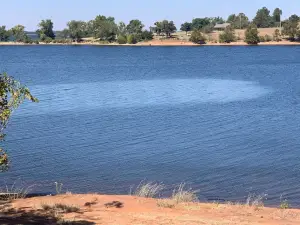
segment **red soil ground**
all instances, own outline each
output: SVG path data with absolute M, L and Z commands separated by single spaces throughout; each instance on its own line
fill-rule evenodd
M 170 225 L 197 225 L 265 225 L 300 225 L 300 210 L 294 209 L 281 209 L 261 207 L 251 207 L 243 205 L 219 204 L 184 203 L 176 205 L 172 208 L 159 207 L 156 203 L 160 200 L 139 198 L 131 196 L 114 196 L 90 194 L 76 195 L 71 194 L 66 195 L 39 197 L 16 200 L 11 203 L 6 209 L 1 210 L 7 212 L 0 217 L 0 224 L 58 224 L 57 220 L 50 217 L 49 212 L 42 209 L 42 205 L 53 205 L 59 203 L 71 206 L 75 206 L 79 208 L 79 212 L 65 213 L 56 212 L 55 216 L 61 216 L 64 220 L 73 222 L 67 224 L 76 224 L 81 225 L 85 224 L 126 225 L 155 225 L 159 224 Z M 118 208 L 112 204 L 104 205 L 115 201 L 119 202 Z

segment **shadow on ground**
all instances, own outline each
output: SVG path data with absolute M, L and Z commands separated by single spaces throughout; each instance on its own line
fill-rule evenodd
M 87 221 L 78 221 L 68 220 L 66 221 L 50 213 L 45 212 L 41 210 L 35 210 L 27 211 L 26 208 L 16 211 L 15 209 L 9 208 L 11 209 L 7 209 L 2 212 L 0 212 L 0 224 L 3 225 L 42 225 L 40 224 L 47 225 L 51 225 L 58 224 L 62 225 L 66 224 L 71 225 L 94 225 L 95 223 Z

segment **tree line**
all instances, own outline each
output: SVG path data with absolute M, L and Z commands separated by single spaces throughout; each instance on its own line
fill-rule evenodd
M 260 28 L 279 27 L 281 22 L 282 10 L 278 8 L 274 10 L 272 16 L 270 11 L 265 6 L 257 11 L 256 15 L 251 22 L 248 17 L 243 13 L 236 14 L 232 14 L 228 16 L 227 21 L 220 17 L 214 17 L 196 18 L 191 21 L 193 22 L 186 22 L 182 24 L 180 30 L 187 32 L 194 30 L 198 30 L 202 29 L 204 32 L 208 32 L 212 31 L 214 26 L 218 24 L 230 23 L 232 28 L 237 29 L 244 29 L 248 27 L 251 23 L 256 25 L 259 29 Z
M 107 17 L 99 14 L 95 19 L 89 21 L 73 20 L 68 22 L 67 26 L 63 31 L 53 32 L 53 22 L 49 19 L 41 21 L 38 25 L 37 33 L 39 40 L 46 43 L 64 41 L 70 41 L 79 42 L 86 38 L 92 37 L 99 41 L 108 42 L 117 42 L 120 44 L 134 44 L 141 41 L 147 41 L 153 39 L 154 34 L 159 36 L 163 36 L 169 39 L 177 29 L 173 21 L 164 20 L 156 22 L 147 30 L 142 22 L 137 19 L 133 19 L 126 25 L 123 21 L 117 24 L 114 17 Z M 257 11 L 256 15 L 251 22 L 244 13 L 232 14 L 226 20 L 221 17 L 215 17 L 195 18 L 190 22 L 186 22 L 181 25 L 180 30 L 187 33 L 192 32 L 190 40 L 196 43 L 204 42 L 205 35 L 213 31 L 216 24 L 222 24 L 226 23 L 230 24 L 219 37 L 219 42 L 230 42 L 237 39 L 234 33 L 234 29 L 246 29 L 249 33 L 257 33 L 257 39 L 260 41 L 268 41 L 271 37 L 259 37 L 258 31 L 254 30 L 258 28 L 279 27 L 284 27 L 273 34 L 272 40 L 280 40 L 280 36 L 284 35 L 288 36 L 289 40 L 294 41 L 300 38 L 299 18 L 296 14 L 291 16 L 286 20 L 282 20 L 282 9 L 276 8 L 272 14 L 268 8 L 264 7 Z M 13 41 L 31 43 L 33 42 L 27 34 L 23 25 L 17 25 L 8 31 L 5 26 L 0 26 L 0 41 L 9 41 L 13 36 Z
M 245 37 L 244 41 L 249 44 L 257 44 L 260 42 L 277 41 L 281 41 L 283 37 L 287 37 L 288 40 L 293 41 L 300 41 L 300 17 L 297 15 L 291 15 L 287 20 L 282 20 L 282 11 L 280 8 L 276 8 L 271 15 L 270 10 L 264 7 L 257 11 L 256 15 L 251 22 L 248 17 L 244 13 L 234 14 L 230 15 L 226 21 L 222 18 L 218 17 L 204 18 L 196 18 L 191 21 L 193 22 L 186 22 L 182 24 L 180 30 L 183 31 L 188 32 L 192 31 L 190 40 L 195 43 L 205 43 L 206 38 L 205 34 L 212 32 L 216 24 L 222 24 L 226 23 L 231 24 L 225 27 L 224 31 L 219 34 L 219 43 L 228 43 L 236 41 L 240 38 L 235 35 L 235 29 L 245 29 Z M 278 27 L 270 37 L 270 35 L 260 36 L 259 33 L 258 28 L 269 28 L 271 27 Z

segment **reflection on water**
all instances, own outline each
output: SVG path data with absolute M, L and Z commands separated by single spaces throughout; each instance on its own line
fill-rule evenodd
M 87 83 L 73 84 L 41 85 L 32 87 L 32 92 L 39 97 L 41 101 L 38 106 L 29 105 L 21 110 L 23 114 L 32 113 L 44 114 L 45 113 L 69 110 L 75 110 L 101 108 L 140 107 L 151 105 L 173 105 L 185 103 L 224 103 L 247 100 L 257 98 L 270 92 L 270 89 L 261 86 L 256 83 L 252 82 L 232 80 L 210 79 L 166 79 L 164 80 L 143 80 Z

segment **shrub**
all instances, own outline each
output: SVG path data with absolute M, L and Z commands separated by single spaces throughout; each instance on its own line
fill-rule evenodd
M 174 189 L 172 196 L 172 198 L 178 205 L 178 203 L 191 202 L 196 202 L 198 201 L 197 192 L 190 189 L 188 190 L 184 190 L 185 188 L 185 184 L 183 183 L 179 185 L 177 189 Z
M 136 44 L 137 42 L 136 37 L 133 35 L 131 34 L 127 36 L 127 43 L 132 44 Z
M 200 32 L 202 31 L 197 30 L 194 30 L 191 35 L 190 40 L 192 42 L 198 44 L 204 44 L 206 43 L 206 39 L 204 35 Z
M 119 35 L 117 41 L 119 44 L 126 44 L 127 42 L 127 38 L 125 36 L 121 35 Z
M 29 39 L 30 40 L 24 40 L 24 43 L 27 44 L 33 44 L 33 41 Z
M 42 203 L 41 206 L 44 211 L 52 211 L 58 213 L 68 213 L 79 212 L 80 210 L 80 208 L 76 206 L 72 205 L 68 205 L 60 203 L 57 203 L 53 205 L 50 205 Z
M 212 32 L 214 28 L 214 25 L 212 24 L 211 24 L 204 26 L 202 29 L 203 33 L 206 33 L 207 34 Z
M 282 202 L 281 200 L 280 208 L 282 209 L 286 209 L 290 208 L 290 205 L 287 200 L 283 200 Z
M 142 35 L 143 34 L 138 34 L 140 33 L 136 34 L 133 35 L 135 40 L 136 40 L 136 43 L 142 41 L 143 40 Z
M 39 41 L 37 40 L 34 41 L 35 44 L 39 44 Z
M 258 34 L 259 33 L 257 29 L 257 26 L 254 24 L 250 24 L 246 30 L 245 33 L 245 42 L 248 44 L 256 45 L 257 44 L 260 42 Z
M 44 38 L 43 42 L 48 44 L 52 42 L 54 40 L 48 37 L 45 38 Z
M 236 41 L 236 37 L 234 31 L 231 27 L 227 27 L 224 31 L 225 32 L 220 33 L 219 38 L 220 43 L 230 43 Z
M 278 42 L 282 40 L 281 37 L 281 35 L 279 29 L 276 29 L 273 35 L 274 42 L 275 41 L 277 41 Z
M 32 40 L 29 36 L 25 35 L 23 41 L 23 42 L 27 44 L 31 44 L 34 42 Z
M 271 36 L 266 34 L 265 37 L 265 41 L 268 42 L 272 41 L 273 40 Z
M 246 201 L 246 205 L 250 206 L 259 207 L 263 207 L 264 205 L 264 200 L 267 198 L 267 194 L 263 194 L 257 195 L 249 193 L 249 194 Z
M 265 42 L 266 41 L 264 36 L 259 36 L 259 41 L 261 42 Z
M 259 36 L 259 41 L 262 42 L 268 42 L 272 41 L 272 37 L 266 34 L 265 36 Z

